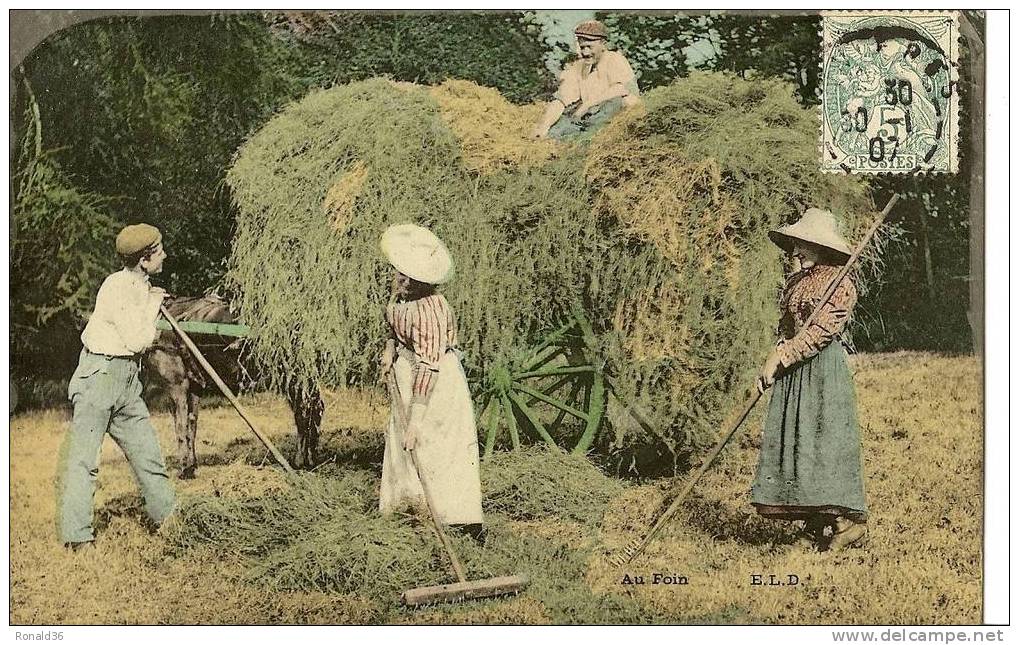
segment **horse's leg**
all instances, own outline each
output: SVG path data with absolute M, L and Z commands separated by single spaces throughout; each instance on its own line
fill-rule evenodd
M 193 434 L 189 432 L 190 417 L 189 402 L 191 383 L 187 376 L 183 360 L 180 356 L 159 350 L 155 350 L 152 357 L 152 363 L 166 383 L 167 391 L 173 406 L 173 422 L 177 443 L 178 463 L 181 479 L 194 478 L 195 460 Z
M 184 479 L 190 479 L 195 477 L 196 459 L 194 448 L 194 436 L 191 430 L 191 412 L 190 408 L 191 382 L 185 377 L 181 382 L 171 385 L 171 396 L 174 406 L 174 425 L 178 446 L 179 478 Z
M 294 416 L 297 433 L 297 450 L 294 460 L 294 466 L 298 468 L 310 468 L 317 464 L 318 456 L 319 431 L 324 410 L 324 404 L 318 386 L 306 386 L 294 384 L 288 388 L 288 399 Z
M 182 467 L 182 477 L 187 478 L 194 478 L 197 466 L 196 441 L 200 398 L 194 383 L 189 383 L 187 395 L 187 421 L 185 437 L 186 441 L 187 459 L 188 469 L 186 470 Z

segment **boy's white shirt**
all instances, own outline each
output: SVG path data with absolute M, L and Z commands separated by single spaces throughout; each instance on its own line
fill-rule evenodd
M 109 275 L 101 286 L 97 295 L 95 308 L 81 336 L 84 347 L 92 353 L 114 356 L 130 356 L 142 353 L 152 345 L 158 333 L 155 325 L 163 295 L 152 291 L 147 275 L 127 269 Z

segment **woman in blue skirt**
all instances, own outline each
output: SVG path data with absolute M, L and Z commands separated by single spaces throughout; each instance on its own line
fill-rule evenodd
M 823 550 L 828 526 L 832 532 L 828 548 L 834 551 L 861 544 L 867 534 L 860 437 L 857 419 L 855 393 L 845 348 L 839 338 L 856 303 L 857 292 L 850 276 L 846 276 L 807 329 L 804 324 L 852 252 L 837 231 L 831 212 L 809 208 L 800 220 L 768 234 L 772 241 L 792 255 L 796 269 L 786 282 L 781 301 L 780 340 L 764 364 L 758 388 L 774 387 L 765 423 L 757 475 L 752 490 L 752 503 L 763 517 L 804 522 L 804 544 Z

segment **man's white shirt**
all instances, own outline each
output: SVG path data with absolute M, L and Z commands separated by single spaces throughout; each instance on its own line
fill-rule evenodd
M 98 291 L 95 308 L 81 336 L 84 347 L 93 353 L 114 356 L 130 356 L 142 353 L 152 345 L 158 332 L 155 325 L 163 295 L 152 291 L 147 275 L 126 268 L 107 277 Z

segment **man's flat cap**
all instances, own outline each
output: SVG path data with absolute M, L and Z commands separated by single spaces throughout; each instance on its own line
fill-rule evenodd
M 588 20 L 577 25 L 574 31 L 576 36 L 590 38 L 607 39 L 608 35 L 607 29 L 603 23 L 597 20 Z
M 119 255 L 128 256 L 135 254 L 154 246 L 160 242 L 162 238 L 160 231 L 156 227 L 143 223 L 125 226 L 116 237 L 116 251 Z

